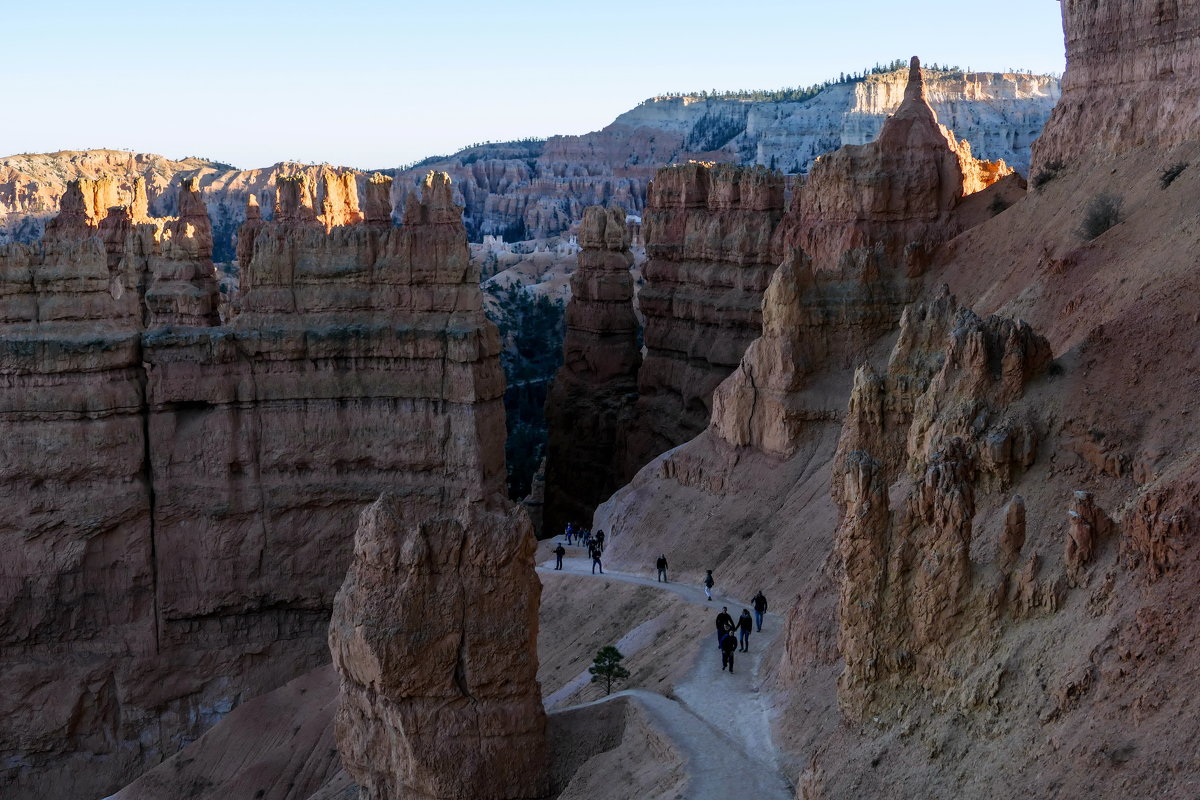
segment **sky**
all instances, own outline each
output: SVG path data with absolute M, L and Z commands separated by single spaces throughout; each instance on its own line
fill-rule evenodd
M 799 87 L 914 54 L 924 62 L 1000 71 L 1013 68 L 1062 73 L 1064 62 L 1060 10 L 1057 0 L 898 3 L 894 0 L 730 2 L 660 0 L 585 2 L 409 0 L 207 0 L 201 3 L 0 0 L 0 26 L 5 43 L 0 155 L 104 147 L 158 153 L 174 158 L 198 155 L 248 169 L 286 160 L 343 164 L 366 169 L 390 168 L 478 142 L 587 132 L 601 128 L 645 98 L 668 92 Z

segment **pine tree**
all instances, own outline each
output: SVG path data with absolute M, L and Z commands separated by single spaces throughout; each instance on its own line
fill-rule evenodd
M 620 681 L 630 677 L 630 672 L 619 664 L 625 658 L 615 646 L 605 646 L 598 651 L 592 666 L 588 667 L 588 672 L 592 675 L 591 682 L 605 684 L 606 695 L 611 694 L 613 681 Z

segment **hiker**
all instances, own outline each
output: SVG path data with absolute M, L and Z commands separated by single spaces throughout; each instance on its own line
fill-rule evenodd
M 721 612 L 715 619 L 719 648 L 724 637 L 728 634 L 732 634 L 735 630 L 735 625 L 731 616 L 729 615 L 727 607 L 723 607 Z
M 708 601 L 712 601 L 712 589 L 715 584 L 712 573 L 712 570 L 707 570 L 706 575 L 703 581 L 704 590 Z
M 768 606 L 767 600 L 761 590 L 752 599 L 752 603 L 754 608 L 757 631 L 761 632 L 761 628 L 764 616 L 767 610 Z
M 725 634 L 721 640 L 720 644 L 720 648 L 722 656 L 722 672 L 728 667 L 730 673 L 733 674 L 734 654 L 738 647 L 737 639 L 731 634 Z
M 598 530 L 595 535 L 595 539 L 601 551 L 603 551 L 605 539 L 605 534 L 603 530 Z
M 666 574 L 668 563 L 665 554 L 661 554 L 656 562 L 658 580 L 662 582 L 668 582 Z
M 568 522 L 566 526 L 565 536 L 567 545 L 572 545 L 572 538 L 574 534 L 574 531 L 572 523 Z
M 753 622 L 749 609 L 743 609 L 737 624 L 741 652 L 748 652 L 748 642 L 753 626 Z
M 582 545 L 590 550 L 592 542 L 590 530 L 584 527 L 579 535 Z
M 603 574 L 601 559 L 602 551 L 598 544 L 594 541 L 589 547 L 589 553 L 592 559 L 592 575 L 596 574 L 596 571 L 599 566 L 600 574 Z
M 553 552 L 556 556 L 556 570 L 563 570 L 563 558 L 566 552 L 566 551 L 562 543 L 559 543 Z

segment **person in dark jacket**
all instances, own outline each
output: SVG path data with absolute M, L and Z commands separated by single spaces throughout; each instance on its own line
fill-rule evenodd
M 707 570 L 706 575 L 703 581 L 704 590 L 707 596 L 707 600 L 711 601 L 712 597 L 712 590 L 715 584 L 715 582 L 712 574 L 712 570 Z
M 761 628 L 764 616 L 767 610 L 768 606 L 767 600 L 760 590 L 752 600 L 752 604 L 754 608 L 757 631 L 761 632 Z
M 553 551 L 556 556 L 556 570 L 563 570 L 563 558 L 566 552 L 566 551 L 561 541 Z
M 731 616 L 729 615 L 727 607 L 722 607 L 722 611 L 716 617 L 716 626 L 719 648 L 724 635 L 731 634 L 735 631 L 735 625 Z
M 741 652 L 748 652 L 748 641 L 753 628 L 753 621 L 748 609 L 744 609 L 741 614 L 737 623 L 738 632 Z
M 729 673 L 733 674 L 734 654 L 738 647 L 737 638 L 731 633 L 724 635 L 721 641 L 720 646 L 722 657 L 722 668 L 723 672 L 728 666 Z
M 592 574 L 595 575 L 598 567 L 600 574 L 603 574 L 602 561 L 601 563 L 602 550 L 600 546 L 594 541 L 589 546 L 589 553 L 592 559 Z
M 603 530 L 598 530 L 595 535 L 595 540 L 602 552 L 604 547 L 605 539 L 605 534 Z
M 668 563 L 665 554 L 661 554 L 657 560 L 656 563 L 658 577 L 658 581 L 664 582 L 668 582 L 667 577 L 667 573 Z

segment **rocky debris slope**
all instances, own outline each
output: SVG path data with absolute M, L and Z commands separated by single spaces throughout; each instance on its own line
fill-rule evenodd
M 337 598 L 328 641 L 342 683 L 336 722 L 338 747 L 346 770 L 353 776 L 366 800 L 400 797 L 497 800 L 543 797 L 549 790 L 546 720 L 537 679 L 537 614 L 541 586 L 534 571 L 534 535 L 524 510 L 507 502 L 500 494 L 477 500 L 448 491 L 436 498 L 386 494 L 364 512 L 355 539 L 355 557 Z
M 692 95 L 653 98 L 623 114 L 602 130 L 579 136 L 554 136 L 546 140 L 477 145 L 443 158 L 431 158 L 395 175 L 398 193 L 432 167 L 450 173 L 459 189 L 471 238 L 502 234 L 508 239 L 544 238 L 567 230 L 589 204 L 617 204 L 640 215 L 649 200 L 647 190 L 658 166 L 696 159 L 774 168 L 791 173 L 806 173 L 817 158 L 846 145 L 867 143 L 876 139 L 886 119 L 901 105 L 908 76 L 905 69 L 834 83 L 813 96 L 797 101 Z M 936 114 L 986 159 L 1003 160 L 1023 171 L 1028 167 L 1030 144 L 1037 138 L 1059 95 L 1058 78 L 1026 74 L 928 71 L 928 98 Z
M 630 269 L 634 261 L 630 248 L 630 236 L 623 209 L 593 206 L 585 210 L 579 236 L 578 266 L 571 278 L 571 299 L 566 309 L 563 366 L 558 370 L 546 405 L 547 425 L 552 434 L 547 446 L 544 522 L 548 531 L 559 532 L 568 521 L 586 525 L 597 505 L 618 488 L 620 432 L 630 424 L 637 387 L 637 373 L 642 361 L 638 338 L 639 325 L 633 309 L 634 284 Z
M 1062 80 L 1062 99 L 1055 107 L 1046 131 L 1033 148 L 1031 175 L 1056 170 L 1073 161 L 1121 154 L 1146 145 L 1164 151 L 1185 141 L 1194 141 L 1200 121 L 1200 88 L 1192 78 L 1200 60 L 1200 4 L 1191 0 L 1137 0 L 1101 0 L 1097 2 L 1065 0 L 1061 7 L 1068 57 L 1067 69 Z
M 480 441 L 503 440 L 504 420 L 498 334 L 482 315 L 480 290 L 447 178 L 430 175 L 421 201 L 409 201 L 403 228 L 393 228 L 377 206 L 390 187 L 374 183 L 363 223 L 338 225 L 363 213 L 349 189 L 317 214 L 313 182 L 300 176 L 280 183 L 274 221 L 248 224 L 243 294 L 217 325 L 210 236 L 195 184 L 186 185 L 179 218 L 142 221 L 141 196 L 95 221 L 97 197 L 110 198 L 105 185 L 74 183 L 42 246 L 8 245 L 0 256 L 0 367 L 4 376 L 0 405 L 11 440 L 2 472 L 11 510 L 0 530 L 9 561 L 0 602 L 4 615 L 0 745 L 7 765 L 0 780 L 7 796 L 104 794 L 180 748 L 236 705 L 326 660 L 326 622 L 352 552 L 349 531 L 360 509 L 386 490 L 484 492 L 504 487 L 504 450 L 483 448 Z

